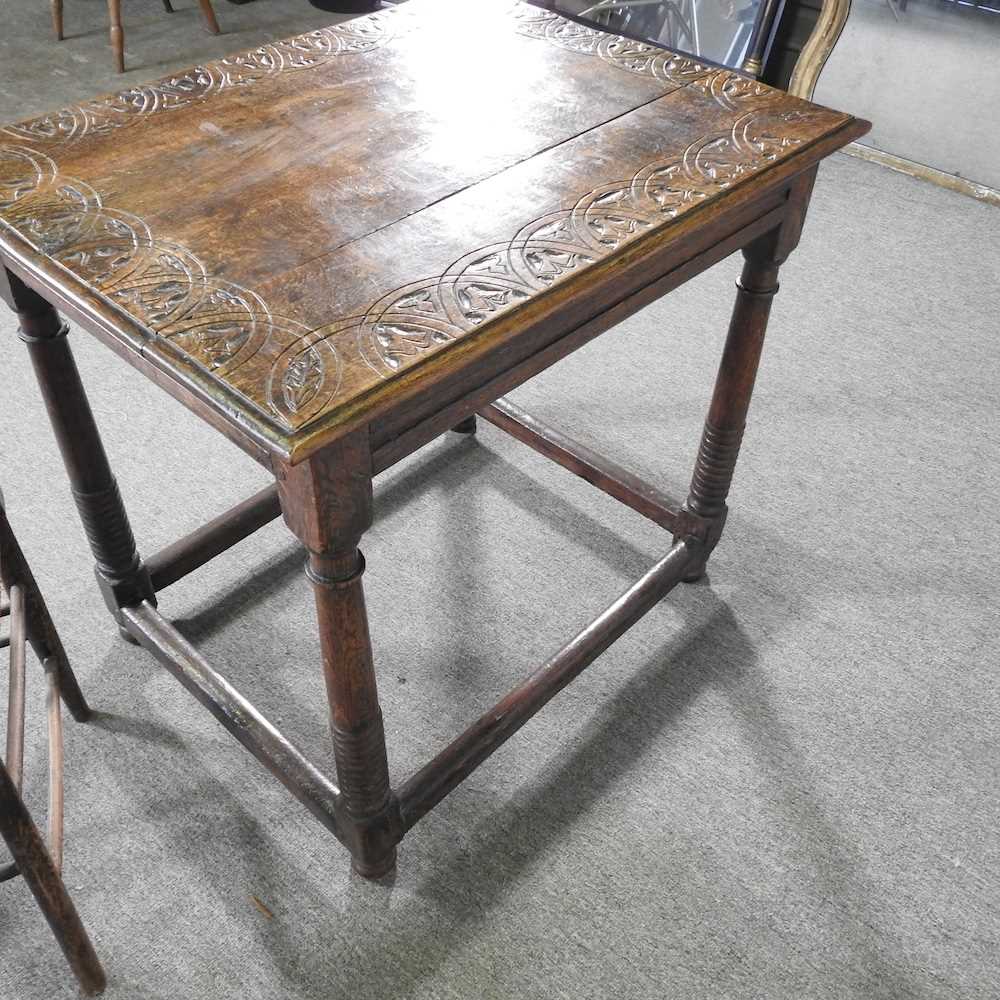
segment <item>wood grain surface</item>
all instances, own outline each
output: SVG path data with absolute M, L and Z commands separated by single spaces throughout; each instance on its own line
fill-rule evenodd
M 365 421 L 404 405 L 415 380 L 433 379 L 442 365 L 462 365 L 475 344 L 498 350 L 542 300 L 571 300 L 638 246 L 677 241 L 698 220 L 734 211 L 770 177 L 799 173 L 867 129 L 866 122 L 804 102 L 738 75 L 630 40 L 610 36 L 520 2 L 414 0 L 406 5 L 280 42 L 0 130 L 0 252 L 9 268 L 53 298 L 177 396 L 262 451 L 295 462 Z

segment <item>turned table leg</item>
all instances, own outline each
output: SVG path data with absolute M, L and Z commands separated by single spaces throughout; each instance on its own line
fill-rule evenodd
M 744 265 L 737 287 L 736 299 L 708 414 L 704 426 L 688 496 L 683 509 L 699 518 L 708 529 L 703 541 L 703 558 L 692 565 L 684 582 L 695 582 L 704 575 L 708 557 L 721 537 L 728 510 L 726 500 L 731 486 L 763 346 L 772 301 L 778 290 L 778 269 L 798 242 L 816 171 L 811 171 L 794 182 L 790 197 L 788 218 L 778 228 L 760 237 L 743 249 Z
M 384 731 L 377 690 L 362 582 L 365 562 L 357 546 L 363 532 L 371 524 L 371 458 L 366 434 L 337 442 L 302 464 L 280 470 L 278 485 L 285 521 L 309 551 L 306 574 L 313 585 L 338 780 L 351 832 L 349 838 L 355 871 L 368 878 L 379 878 L 394 869 L 397 844 L 401 834 L 398 805 L 390 789 Z
M 96 562 L 96 575 L 107 605 L 120 624 L 119 608 L 156 600 L 147 572 L 139 557 L 134 537 L 68 342 L 68 328 L 51 305 L 13 275 L 7 274 L 11 300 L 20 320 L 21 338 L 26 344 L 72 488 L 73 496 Z

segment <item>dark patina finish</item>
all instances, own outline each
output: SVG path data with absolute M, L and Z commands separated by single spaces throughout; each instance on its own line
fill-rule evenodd
M 798 242 L 817 164 L 868 129 L 866 123 L 788 96 L 734 72 L 600 32 L 522 3 L 414 0 L 404 6 L 271 45 L 153 84 L 8 127 L 0 133 L 0 249 L 8 278 L 7 296 L 20 318 L 97 562 L 99 582 L 121 629 L 153 652 L 351 850 L 357 871 L 375 877 L 391 869 L 403 833 L 677 583 L 700 575 L 719 536 L 779 265 Z M 363 594 L 360 541 L 373 520 L 372 477 L 449 429 L 472 432 L 477 413 L 663 526 L 674 538 L 665 556 L 614 604 L 429 764 L 392 790 Z M 747 259 L 689 496 L 681 503 L 512 406 L 503 395 L 655 299 L 739 249 Z M 308 552 L 307 573 L 314 587 L 337 768 L 337 784 L 323 775 L 201 657 L 157 609 L 156 593 L 280 513 Z M 54 306 L 271 470 L 276 484 L 142 564 Z

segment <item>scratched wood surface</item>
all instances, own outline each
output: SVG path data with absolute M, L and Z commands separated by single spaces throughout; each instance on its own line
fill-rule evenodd
M 523 312 L 557 291 L 568 296 L 640 240 L 667 239 L 709 211 L 718 214 L 762 179 L 791 164 L 804 169 L 865 130 L 865 123 L 685 57 L 592 30 L 532 6 L 507 0 L 414 0 L 406 5 L 281 42 L 0 130 L 0 250 L 10 266 L 104 317 L 101 327 L 120 349 L 137 352 L 163 380 L 194 387 L 215 418 L 293 460 L 334 438 L 368 409 L 391 406 L 396 389 L 463 357 L 463 345 L 505 335 Z

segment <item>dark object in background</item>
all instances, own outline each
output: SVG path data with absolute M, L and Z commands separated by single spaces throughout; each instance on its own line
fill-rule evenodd
M 810 100 L 818 77 L 840 35 L 850 9 L 850 0 L 773 0 L 625 0 L 621 4 L 594 0 L 527 0 L 534 5 L 613 34 L 619 34 L 749 73 L 763 82 Z
M 381 9 L 381 0 L 309 0 L 310 4 L 318 9 L 330 12 L 343 13 L 369 13 Z M 247 2 L 247 0 L 238 0 L 238 2 Z

